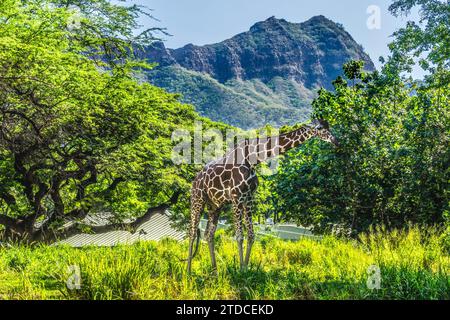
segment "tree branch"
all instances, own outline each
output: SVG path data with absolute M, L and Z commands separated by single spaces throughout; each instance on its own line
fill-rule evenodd
M 42 139 L 41 132 L 40 134 L 40 129 L 37 125 L 33 120 L 23 113 L 15 110 L 2 110 L 2 113 L 7 114 L 16 115 L 22 118 L 28 122 L 32 127 L 36 133 L 38 137 L 38 138 Z
M 16 201 L 15 197 L 7 192 L 3 191 L 0 191 L 0 198 L 1 198 L 5 201 L 7 205 L 11 207 L 16 205 Z
M 131 232 L 131 233 L 135 233 L 139 227 L 150 220 L 155 214 L 160 213 L 164 213 L 172 205 L 176 203 L 182 191 L 177 191 L 171 198 L 168 202 L 158 206 L 149 208 L 144 215 L 138 218 L 134 221 L 130 223 L 121 223 L 113 224 L 102 226 L 95 226 L 90 228 L 93 233 L 98 234 L 105 233 L 118 230 L 127 230 Z
M 16 225 L 17 224 L 17 220 L 5 215 L 1 215 L 0 213 L 0 224 L 5 226 L 8 227 L 12 227 Z
M 122 230 L 130 231 L 131 233 L 135 233 L 141 225 L 150 220 L 152 216 L 158 213 L 164 213 L 167 209 L 178 201 L 178 199 L 182 192 L 178 189 L 167 202 L 158 206 L 149 208 L 143 216 L 130 223 L 119 223 L 100 226 L 88 226 L 94 234 L 101 234 L 113 231 Z M 80 233 L 81 227 L 86 227 L 86 225 L 77 222 L 61 230 L 49 233 L 47 228 L 47 231 L 42 230 L 35 235 L 35 240 L 41 240 L 49 242 L 55 241 L 59 239 L 63 239 Z M 73 215 L 78 211 L 74 210 Z

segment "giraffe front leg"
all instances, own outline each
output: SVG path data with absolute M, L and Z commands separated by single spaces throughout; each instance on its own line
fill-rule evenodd
M 239 254 L 240 264 L 241 269 L 245 269 L 245 264 L 243 250 L 243 240 L 244 242 L 243 229 L 242 218 L 244 213 L 243 206 L 241 203 L 234 205 L 234 218 L 236 238 L 237 241 Z
M 189 248 L 189 250 L 187 262 L 187 270 L 188 274 L 191 274 L 192 266 L 193 253 L 195 238 L 195 231 L 190 231 Z
M 252 216 L 253 202 L 250 202 L 246 207 L 244 220 L 245 218 L 245 223 L 247 231 L 247 244 L 245 260 L 245 267 L 247 268 L 249 264 L 251 253 L 252 248 L 255 238 L 254 230 L 253 227 Z
M 199 239 L 196 239 L 201 216 L 204 206 L 204 202 L 202 198 L 197 194 L 193 193 L 191 200 L 191 220 L 189 234 L 189 250 L 187 262 L 187 270 L 188 274 L 191 274 L 192 266 L 192 260 L 197 252 L 194 252 L 194 244 L 196 240 L 199 241 Z M 199 250 L 197 246 L 196 251 Z
M 217 267 L 215 255 L 214 236 L 216 231 L 219 218 L 219 212 L 217 211 L 213 211 L 208 217 L 208 222 L 207 227 L 205 231 L 205 239 L 207 240 L 209 248 L 211 259 L 212 267 L 214 272 L 217 272 Z

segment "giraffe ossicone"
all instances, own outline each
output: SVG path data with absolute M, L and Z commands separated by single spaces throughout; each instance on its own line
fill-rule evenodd
M 328 123 L 323 120 L 315 120 L 310 125 L 305 125 L 294 131 L 284 134 L 263 139 L 257 138 L 244 140 L 239 143 L 222 157 L 207 164 L 197 175 L 193 182 L 191 193 L 191 218 L 189 236 L 188 270 L 190 274 L 193 256 L 194 244 L 202 213 L 207 208 L 208 219 L 204 238 L 208 243 L 213 269 L 217 270 L 214 245 L 214 237 L 222 208 L 227 204 L 231 204 L 233 208 L 234 227 L 238 245 L 240 265 L 242 269 L 248 266 L 255 236 L 253 228 L 252 217 L 254 205 L 254 194 L 258 185 L 258 181 L 255 169 L 257 165 L 297 147 L 312 138 L 316 137 L 338 146 L 337 140 L 331 133 Z M 244 238 L 244 224 L 247 231 L 247 245 L 245 255 L 243 246 Z

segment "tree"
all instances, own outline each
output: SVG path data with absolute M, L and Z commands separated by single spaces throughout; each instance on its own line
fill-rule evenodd
M 428 72 L 423 82 L 408 84 L 417 87 L 417 98 L 410 110 L 410 117 L 407 121 L 410 139 L 409 147 L 414 160 L 415 179 L 411 179 L 408 189 L 412 189 L 420 184 L 427 184 L 421 187 L 423 191 L 417 196 L 421 199 L 434 199 L 440 203 L 447 201 L 446 209 L 443 214 L 447 224 L 448 241 L 450 244 L 450 206 L 448 193 L 449 189 L 449 138 L 450 134 L 449 121 L 450 49 L 450 7 L 448 1 L 428 0 L 395 0 L 389 9 L 394 16 L 408 16 L 413 8 L 418 8 L 420 17 L 418 22 L 409 21 L 406 27 L 399 30 L 394 34 L 394 41 L 389 45 L 392 53 L 384 67 L 383 73 L 396 76 L 403 71 L 410 72 L 415 60 L 419 60 L 420 67 Z
M 399 74 L 404 71 L 411 72 L 411 68 L 417 60 L 423 69 L 430 72 L 431 77 L 440 78 L 439 84 L 444 86 L 448 85 L 450 78 L 449 70 L 450 66 L 450 8 L 448 1 L 432 0 L 395 0 L 389 8 L 390 12 L 396 17 L 401 15 L 408 16 L 413 8 L 419 8 L 420 21 L 416 22 L 412 21 L 408 21 L 406 27 L 400 29 L 394 33 L 394 40 L 390 45 L 391 54 L 384 68 L 394 74 Z
M 275 209 L 285 214 L 285 219 L 294 220 L 305 225 L 311 225 L 320 231 L 338 231 L 353 235 L 367 230 L 374 225 L 384 225 L 390 228 L 403 228 L 412 223 L 442 226 L 447 221 L 449 231 L 450 203 L 449 194 L 450 168 L 449 50 L 450 10 L 447 1 L 429 0 L 395 0 L 390 7 L 392 15 L 408 15 L 413 8 L 419 7 L 420 22 L 409 21 L 406 27 L 394 32 L 394 40 L 390 45 L 390 55 L 383 65 L 381 73 L 364 74 L 359 62 L 350 62 L 344 66 L 345 79 L 340 77 L 334 82 L 335 92 L 329 92 L 322 89 L 313 104 L 314 116 L 329 119 L 342 146 L 337 152 L 318 142 L 311 142 L 287 157 L 281 167 L 280 173 L 272 182 L 276 191 L 273 197 Z M 407 77 L 416 61 L 429 73 L 421 83 Z
M 448 92 L 420 89 L 413 95 L 413 89 L 399 82 L 394 86 L 389 76 L 377 73 L 365 74 L 360 63 L 350 62 L 344 66 L 346 78 L 339 78 L 334 82 L 335 92 L 320 90 L 318 98 L 313 102 L 314 117 L 328 119 L 342 147 L 336 150 L 328 145 L 314 140 L 291 154 L 283 161 L 279 174 L 275 178 L 275 207 L 288 220 L 294 220 L 303 225 L 312 226 L 318 231 L 337 231 L 351 236 L 367 230 L 374 225 L 384 225 L 390 228 L 404 228 L 409 222 L 430 225 L 442 223 L 449 204 L 448 184 L 449 178 L 449 109 L 442 109 L 442 101 L 449 101 Z M 423 110 L 427 110 L 427 116 L 423 119 Z
M 114 5 L 105 0 L 5 0 L 0 3 L 0 220 L 7 237 L 15 236 L 32 240 L 49 240 L 78 229 L 78 223 L 69 229 L 63 227 L 68 220 L 81 222 L 90 212 L 105 211 L 113 213 L 113 227 L 120 227 L 125 218 L 139 217 L 142 221 L 155 205 L 158 209 L 171 198 L 174 203 L 180 190 L 187 187 L 187 181 L 192 175 L 192 169 L 175 167 L 171 161 L 171 133 L 178 127 L 190 127 L 197 116 L 192 107 L 178 102 L 177 97 L 147 83 L 139 83 L 135 77 L 141 70 L 151 68 L 149 63 L 137 59 L 139 49 L 153 40 L 156 29 L 148 29 L 136 35 L 138 17 L 146 12 L 145 7 Z

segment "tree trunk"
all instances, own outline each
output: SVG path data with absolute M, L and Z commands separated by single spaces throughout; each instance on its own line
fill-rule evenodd
M 3 233 L 3 241 L 10 242 L 18 242 L 26 244 L 37 243 L 45 243 L 50 244 L 80 233 L 80 228 L 81 224 L 74 222 L 71 226 L 57 230 L 53 230 L 48 226 L 54 221 L 50 218 L 47 223 L 37 230 L 33 227 L 31 231 L 27 226 L 27 221 L 26 219 L 18 221 L 8 217 L 0 216 L 3 220 L 0 219 L 0 224 L 5 225 L 5 229 Z M 158 206 L 149 208 L 144 215 L 138 218 L 134 221 L 130 223 L 122 223 L 100 226 L 89 226 L 91 231 L 95 234 L 101 234 L 118 230 L 125 230 L 134 233 L 138 230 L 141 225 L 150 220 L 153 215 L 157 213 L 164 213 L 169 207 L 177 202 L 181 192 L 177 190 L 170 200 L 163 204 Z M 9 226 L 4 224 L 5 222 L 9 222 Z

